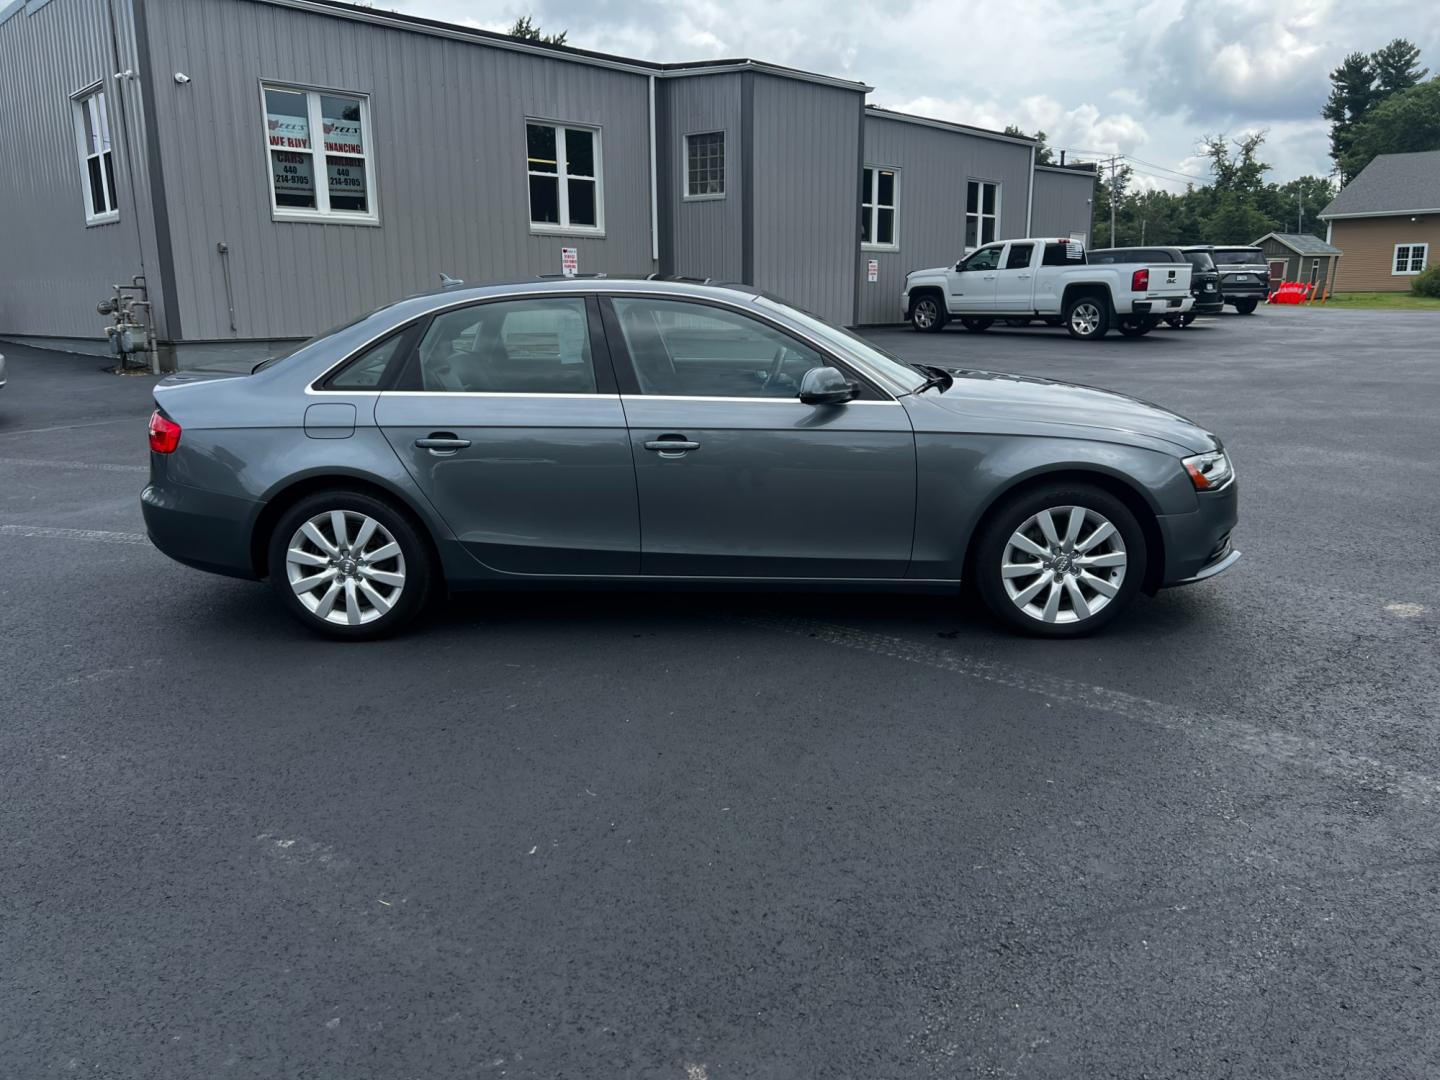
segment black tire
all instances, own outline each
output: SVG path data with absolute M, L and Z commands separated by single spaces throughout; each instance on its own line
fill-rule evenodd
M 923 293 L 912 299 L 910 314 L 911 325 L 916 331 L 929 333 L 938 332 L 943 328 L 948 319 L 941 295 L 934 293 Z
M 971 574 L 977 591 L 995 617 L 1017 630 L 1040 637 L 1076 637 L 1095 632 L 1120 615 L 1128 607 L 1142 587 L 1146 574 L 1148 553 L 1143 529 L 1125 504 L 1104 489 L 1083 483 L 1038 484 L 1004 500 L 985 520 L 975 538 Z M 1084 508 L 1087 513 L 1079 535 L 1082 541 L 1088 538 L 1087 529 L 1099 528 L 1093 514 L 1113 524 L 1126 560 L 1115 595 L 1087 617 L 1060 621 L 1067 616 L 1078 616 L 1068 585 L 1063 587 L 1055 622 L 1025 611 L 1006 589 L 1007 580 L 1014 582 L 1020 597 L 1038 580 L 1020 576 L 1005 578 L 1002 573 L 1011 536 L 1044 510 Z M 1092 601 L 1102 595 L 1080 576 L 1068 570 L 1063 576 L 1075 577 L 1077 588 Z M 1069 520 L 1068 513 L 1054 516 L 1057 534 L 1063 541 Z M 1107 538 L 1090 550 L 1114 554 L 1119 545 Z M 1089 571 L 1093 576 L 1108 575 L 1104 580 L 1108 586 L 1116 568 L 1097 567 Z M 1042 582 L 1038 595 L 1049 597 L 1050 586 Z
M 1065 308 L 1064 324 L 1072 337 L 1082 340 L 1097 340 L 1104 337 L 1110 327 L 1111 319 L 1108 301 L 1101 293 L 1082 293 L 1072 298 Z
M 1131 338 L 1138 338 L 1147 334 L 1157 326 L 1158 320 L 1147 318 L 1126 317 L 1118 320 L 1117 327 L 1122 335 Z
M 1188 313 L 1180 316 L 1180 326 L 1183 328 L 1187 328 L 1194 323 L 1197 317 L 1194 313 Z
M 1164 320 L 1167 325 L 1175 329 L 1179 329 L 1188 325 L 1184 316 L 1167 316 Z
M 388 503 L 365 493 L 332 488 L 305 497 L 279 517 L 269 540 L 269 578 L 283 605 L 302 625 L 321 635 L 344 640 L 377 639 L 399 631 L 425 608 L 437 577 L 429 547 L 410 518 Z M 299 546 L 310 560 L 330 558 L 329 565 L 313 562 L 317 584 L 302 596 L 292 584 L 292 575 L 304 572 L 290 563 L 291 542 L 305 523 L 337 511 L 345 515 L 347 541 L 358 540 L 366 518 L 377 524 L 361 551 L 346 544 L 335 544 L 337 532 L 333 525 L 320 524 L 321 537 L 344 554 L 338 562 L 325 547 L 307 537 Z M 346 617 L 352 609 L 344 606 L 352 595 L 356 622 L 334 622 L 316 612 L 332 592 L 335 614 Z M 364 556 L 385 550 L 391 540 L 400 551 L 369 564 Z M 381 612 L 380 603 L 389 605 Z
M 1057 328 L 1064 324 L 1063 318 L 1058 316 L 1049 316 L 1051 317 L 1046 317 L 1042 320 L 1045 326 Z
M 1234 303 L 1237 313 L 1241 315 L 1252 315 L 1258 305 L 1258 300 L 1252 298 L 1237 301 Z
M 987 317 L 961 317 L 959 321 L 964 328 L 970 332 L 977 333 L 985 331 L 992 325 L 995 319 Z
M 1028 327 L 1033 320 L 1029 317 L 1009 317 L 1001 320 L 1004 325 L 1009 327 L 1018 328 Z

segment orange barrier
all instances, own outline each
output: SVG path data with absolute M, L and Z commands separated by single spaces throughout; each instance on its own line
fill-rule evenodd
M 1295 305 L 1313 302 L 1318 287 L 1317 283 L 1305 282 L 1282 282 L 1267 296 L 1267 304 L 1288 304 Z

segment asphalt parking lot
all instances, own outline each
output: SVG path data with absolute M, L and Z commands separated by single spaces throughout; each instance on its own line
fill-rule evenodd
M 1440 411 L 1440 318 L 1426 313 L 1268 310 L 1086 345 L 1051 329 L 873 333 L 883 345 L 915 359 L 1073 379 L 1154 399 L 1213 427 L 1226 439 L 1242 483 L 1239 566 L 1215 582 L 1142 600 L 1106 634 L 1074 643 L 1022 640 L 950 597 L 563 593 L 462 598 L 400 640 L 357 646 L 318 641 L 292 622 L 261 585 L 207 576 L 171 563 L 145 543 L 139 510 L 151 379 L 103 376 L 96 361 L 6 346 L 11 384 L 0 392 L 0 613 L 5 694 L 0 716 L 0 1076 L 438 1078 L 1198 1077 L 1432 1077 L 1440 1073 L 1440 548 L 1434 471 Z

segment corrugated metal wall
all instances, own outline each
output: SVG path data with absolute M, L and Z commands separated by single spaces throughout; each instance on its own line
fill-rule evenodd
M 648 87 L 646 77 L 266 5 L 234 0 L 147 0 L 153 65 L 160 71 L 189 73 L 191 84 L 161 83 L 156 96 L 185 339 L 303 337 L 388 300 L 436 286 L 440 270 L 473 281 L 560 270 L 562 246 L 578 247 L 581 272 L 644 273 L 650 270 Z M 261 79 L 370 93 L 380 227 L 272 221 L 264 124 L 259 87 Z M 601 127 L 605 237 L 533 236 L 529 227 L 525 126 L 527 115 Z M 232 330 L 216 243 L 229 244 L 237 329 Z
M 1068 236 L 1075 232 L 1085 233 L 1088 245 L 1091 232 L 1095 174 L 1066 169 L 1062 171 L 1037 167 L 1035 176 L 1033 225 L 1032 232 L 1036 235 Z
M 743 270 L 741 163 L 742 113 L 742 75 L 734 73 L 657 80 L 660 118 L 656 131 L 660 148 L 659 190 L 662 201 L 662 219 L 665 223 L 661 267 L 664 272 L 727 281 L 741 281 Z M 723 199 L 686 200 L 685 135 L 718 131 L 725 132 L 726 179 Z
M 837 323 L 853 322 L 855 251 L 858 237 L 861 92 L 757 74 L 743 76 L 753 79 L 753 204 L 752 209 L 753 283 Z
M 43 6 L 15 12 L 0 25 L 0 108 L 3 112 L 0 161 L 0 334 L 103 339 L 104 320 L 95 312 L 95 304 L 142 269 L 140 232 L 148 228 L 149 214 L 138 84 L 134 79 L 116 79 L 107 0 L 56 0 Z M 77 150 L 71 94 L 98 81 L 103 81 L 110 121 L 120 218 L 117 222 L 86 227 L 83 187 L 85 181 Z M 128 0 L 116 0 L 114 7 L 119 39 L 120 70 L 136 68 Z
M 1030 146 L 897 120 L 870 113 L 865 118 L 865 164 L 899 169 L 897 220 L 898 251 L 860 250 L 857 263 L 860 297 L 855 323 L 862 325 L 901 322 L 900 298 L 906 274 L 912 270 L 955 263 L 964 253 L 966 185 L 972 178 L 1000 183 L 998 239 L 1025 236 L 1030 164 Z M 878 281 L 867 281 L 868 261 L 878 262 Z

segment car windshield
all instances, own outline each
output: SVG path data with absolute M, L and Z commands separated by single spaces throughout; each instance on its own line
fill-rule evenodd
M 1262 250 L 1255 248 L 1234 248 L 1232 249 L 1217 249 L 1214 254 L 1215 263 L 1227 265 L 1262 264 L 1265 260 Z
M 929 373 L 920 372 L 907 362 L 850 331 L 833 325 L 812 314 L 768 295 L 756 295 L 756 302 L 781 312 L 802 325 L 817 338 L 859 358 L 906 392 L 915 392 L 924 385 Z

